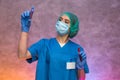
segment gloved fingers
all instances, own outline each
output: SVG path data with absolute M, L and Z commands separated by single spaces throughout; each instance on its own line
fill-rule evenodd
M 21 14 L 22 19 L 23 18 L 25 17 L 24 12 Z
M 83 51 L 81 51 L 80 54 L 83 59 L 86 59 L 86 53 Z
M 21 15 L 22 18 L 25 18 L 30 17 L 30 11 L 24 11 Z
M 30 15 L 30 11 L 25 11 L 24 15 L 25 17 L 29 17 Z
M 26 11 L 26 12 L 25 16 L 28 17 L 30 16 L 30 11 Z
M 86 59 L 86 54 L 81 54 L 82 58 L 85 59 Z

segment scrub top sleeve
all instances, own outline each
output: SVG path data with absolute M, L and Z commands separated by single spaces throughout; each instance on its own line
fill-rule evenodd
M 84 69 L 85 73 L 89 73 L 89 68 L 87 62 L 87 60 L 84 65 Z
M 37 60 L 38 60 L 39 54 L 44 43 L 44 40 L 43 39 L 35 43 L 28 48 L 28 50 L 30 53 L 32 58 L 25 60 L 29 63 L 31 63 Z

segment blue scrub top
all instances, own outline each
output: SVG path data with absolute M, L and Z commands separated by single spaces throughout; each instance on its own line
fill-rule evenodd
M 61 47 L 56 39 L 57 38 L 53 38 L 49 39 L 42 39 L 28 48 L 29 51 L 32 57 L 32 58 L 26 60 L 30 63 L 34 62 L 34 61 L 38 60 L 36 72 L 36 80 L 77 80 L 77 73 L 78 69 L 80 69 L 84 68 L 85 72 L 85 73 L 89 73 L 89 70 L 86 59 L 85 58 L 85 63 L 83 65 L 79 65 L 81 64 L 80 60 L 78 56 L 79 52 L 78 54 L 78 48 L 80 48 L 80 52 L 82 52 L 82 54 L 85 54 L 84 49 L 79 45 L 75 43 L 70 40 L 62 47 Z M 75 69 L 67 69 L 66 66 L 66 64 L 69 62 L 75 62 Z

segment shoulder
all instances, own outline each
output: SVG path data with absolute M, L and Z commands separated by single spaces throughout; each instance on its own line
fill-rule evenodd
M 56 38 L 43 38 L 41 39 L 36 43 L 41 44 L 42 43 L 43 44 L 47 44 L 55 39 Z
M 70 40 L 70 44 L 73 46 L 83 49 L 83 47 L 79 44 Z
M 70 43 L 72 48 L 77 49 L 77 51 L 84 52 L 85 51 L 83 47 L 79 44 L 70 40 Z M 74 46 L 75 47 L 73 47 L 73 46 Z

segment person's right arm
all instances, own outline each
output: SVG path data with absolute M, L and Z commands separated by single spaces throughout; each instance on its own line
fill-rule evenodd
M 28 33 L 30 29 L 31 24 L 31 20 L 34 10 L 34 6 L 33 8 L 32 6 L 31 11 L 24 11 L 21 15 L 21 31 L 19 43 L 18 50 L 18 58 L 24 60 L 31 58 L 31 54 L 30 53 L 27 49 L 28 37 Z

